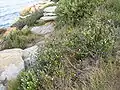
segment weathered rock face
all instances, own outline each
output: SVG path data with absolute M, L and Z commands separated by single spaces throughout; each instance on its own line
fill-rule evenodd
M 51 33 L 53 30 L 54 32 L 54 24 L 52 23 L 47 23 L 47 24 L 40 26 L 33 27 L 31 30 L 32 32 L 39 35 L 43 35 Z
M 20 72 L 24 69 L 28 68 L 33 65 L 34 65 L 36 60 L 37 60 L 38 50 L 39 52 L 40 45 L 43 45 L 44 43 L 45 42 L 41 42 L 36 45 L 29 48 L 24 49 L 26 50 L 18 49 L 9 49 L 1 51 L 0 52 L 0 80 L 4 80 L 6 77 L 8 80 L 15 79 Z
M 38 46 L 36 45 L 34 46 L 33 46 L 24 50 L 23 52 L 23 56 L 25 67 L 25 69 L 29 67 L 30 66 L 34 65 L 35 62 L 37 58 L 38 52 Z
M 0 51 L 0 71 L 1 69 L 0 78 L 0 79 L 4 80 L 7 76 L 8 81 L 9 80 L 13 78 L 16 78 L 18 74 L 19 74 L 22 69 L 24 69 L 24 62 L 22 58 L 22 54 L 23 50 L 19 49 L 7 49 L 9 50 Z

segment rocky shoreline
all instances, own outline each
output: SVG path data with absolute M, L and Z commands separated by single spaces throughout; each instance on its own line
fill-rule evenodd
M 34 63 L 36 60 L 37 59 L 36 56 L 37 55 L 39 50 L 44 46 L 45 41 L 46 37 L 47 39 L 51 33 L 52 32 L 54 31 L 54 27 L 55 25 L 54 21 L 57 17 L 55 13 L 56 5 L 57 4 L 51 1 L 47 1 L 43 3 L 39 3 L 30 7 L 25 8 L 20 14 L 19 20 L 10 27 L 6 29 L 0 29 L 0 34 L 4 37 L 8 36 L 12 31 L 17 30 L 21 30 L 25 29 L 30 28 L 30 31 L 34 34 L 41 35 L 45 38 L 41 40 L 37 42 L 37 43 L 30 47 L 23 49 L 19 48 L 7 49 L 0 51 L 0 81 L 5 79 L 6 77 L 9 80 L 15 79 L 20 72 L 26 68 L 32 65 L 34 65 Z M 43 24 L 34 25 L 32 25 L 37 23 L 41 23 Z
M 8 31 L 11 31 L 15 29 L 19 29 L 20 30 L 24 28 L 24 26 L 28 25 L 26 26 L 31 26 L 33 24 L 37 23 L 37 21 L 41 22 L 43 21 L 47 22 L 45 21 L 52 21 L 52 20 L 54 21 L 56 17 L 55 13 L 52 12 L 54 11 L 56 7 L 55 5 L 57 4 L 51 1 L 47 0 L 43 2 L 41 2 L 32 6 L 27 7 L 23 9 L 20 13 L 19 19 L 9 27 L 7 28 L 1 28 L 0 30 L 0 34 L 4 34 L 6 31 L 8 34 Z M 47 8 L 45 8 L 50 6 L 54 6 L 53 7 Z

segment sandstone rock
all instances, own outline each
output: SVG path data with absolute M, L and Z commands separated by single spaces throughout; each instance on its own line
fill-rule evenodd
M 36 5 L 33 5 L 30 10 L 30 11 L 28 12 L 33 13 L 39 10 L 38 6 L 36 9 Z
M 51 6 L 46 8 L 42 11 L 50 13 L 54 13 L 56 8 L 58 7 L 56 6 Z
M 20 16 L 25 16 L 35 12 L 39 10 L 38 5 L 37 6 L 35 5 L 26 7 L 20 12 Z
M 9 27 L 5 33 L 4 32 L 4 36 L 8 36 L 11 32 L 16 30 L 16 27 Z
M 40 18 L 40 20 L 47 21 L 53 21 L 58 17 L 56 16 L 44 16 Z
M 53 23 L 49 23 L 41 26 L 37 26 L 32 28 L 31 31 L 32 32 L 39 35 L 44 35 L 50 33 L 54 30 L 54 24 Z
M 40 10 L 43 9 L 48 6 L 54 4 L 54 2 L 51 2 L 47 0 L 43 2 L 43 1 L 39 2 L 39 4 L 37 4 L 30 6 L 26 7 L 20 12 L 20 16 L 25 16 Z
M 29 14 L 29 12 L 31 9 L 31 7 L 25 7 L 20 13 L 21 16 L 25 16 Z
M 9 49 L 1 51 L 0 52 L 0 70 L 2 70 L 0 76 L 0 80 L 3 80 L 7 77 L 8 80 L 10 80 L 17 77 L 17 76 L 20 72 L 23 68 L 24 70 L 24 62 L 22 58 L 22 54 L 23 50 L 21 49 Z

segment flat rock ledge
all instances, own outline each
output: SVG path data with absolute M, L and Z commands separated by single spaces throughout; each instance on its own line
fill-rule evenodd
M 31 30 L 31 32 L 39 35 L 45 35 L 50 33 L 54 31 L 54 24 L 52 23 L 46 23 L 45 25 L 33 27 Z

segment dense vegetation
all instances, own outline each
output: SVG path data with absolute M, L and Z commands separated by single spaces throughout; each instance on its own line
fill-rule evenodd
M 31 34 L 33 33 L 28 29 L 24 29 L 24 30 L 19 31 L 21 30 L 13 30 L 10 34 L 3 37 L 3 43 L 0 45 L 1 49 L 5 49 L 18 48 L 24 49 L 30 45 L 28 44 L 33 44 L 34 45 L 36 39 L 40 38 L 41 37 L 35 34 Z
M 120 49 L 119 46 L 119 42 L 120 10 L 120 1 L 118 0 L 59 0 L 58 5 L 56 12 L 58 16 L 58 18 L 56 22 L 57 26 L 55 31 L 48 42 L 46 42 L 45 47 L 41 50 L 37 60 L 36 65 L 21 73 L 18 78 L 19 83 L 17 89 L 20 90 L 119 90 L 120 86 L 120 66 L 119 55 L 118 50 Z

